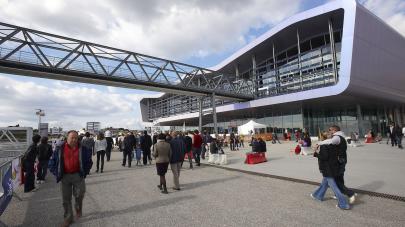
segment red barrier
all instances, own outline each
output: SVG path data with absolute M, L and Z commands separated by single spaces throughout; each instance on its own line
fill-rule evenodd
M 247 153 L 246 156 L 245 163 L 248 164 L 255 164 L 265 162 L 267 161 L 266 157 L 264 152 L 257 152 L 253 153 Z

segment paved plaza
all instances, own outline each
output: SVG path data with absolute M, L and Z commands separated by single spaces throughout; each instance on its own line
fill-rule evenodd
M 356 203 L 350 211 L 343 211 L 335 207 L 337 201 L 330 199 L 331 193 L 329 190 L 324 202 L 315 201 L 308 196 L 315 189 L 314 185 L 299 183 L 225 170 L 206 165 L 189 170 L 186 162 L 180 178 L 182 187 L 181 191 L 170 190 L 168 195 L 161 194 L 157 188 L 158 178 L 154 165 L 128 168 L 121 166 L 121 153 L 113 152 L 112 161 L 106 162 L 104 174 L 92 173 L 86 180 L 87 191 L 85 196 L 83 217 L 72 226 L 235 226 L 390 226 L 405 226 L 405 203 L 403 202 L 360 194 Z M 0 219 L 3 226 L 59 226 L 63 218 L 63 213 L 60 189 L 52 176 L 48 174 L 48 180 L 37 192 L 25 194 L 19 191 L 22 201 L 14 198 Z M 305 175 L 304 169 L 311 164 L 316 165 L 316 161 L 307 157 L 299 157 L 276 151 L 276 147 L 286 149 L 288 144 L 269 145 L 269 163 L 242 167 L 260 171 L 270 167 L 270 172 L 275 173 L 273 168 L 285 166 L 282 162 L 292 161 L 289 168 L 295 166 L 295 170 L 285 171 L 281 168 L 280 172 Z M 385 179 L 377 179 L 368 183 L 358 183 L 371 190 L 373 184 L 377 185 L 380 191 L 384 186 Z M 238 152 L 230 154 L 230 167 L 242 166 L 237 158 Z M 349 178 L 357 171 L 353 166 L 357 159 L 350 148 L 351 163 Z M 314 174 L 313 179 L 320 180 L 320 174 L 314 166 L 308 173 Z M 166 176 L 169 188 L 173 187 L 171 170 Z M 362 177 L 368 178 L 374 172 L 365 172 Z M 399 150 L 394 150 L 393 154 L 400 155 Z M 359 147 L 357 153 L 365 152 Z M 349 186 L 353 186 L 354 182 L 349 180 Z M 385 169 L 377 172 L 390 172 Z M 369 162 L 371 157 L 363 161 Z
M 364 144 L 364 142 L 357 147 L 348 147 L 347 153 L 348 155 L 348 163 L 346 167 L 345 178 L 346 185 L 351 188 L 405 197 L 405 183 L 403 175 L 405 172 L 405 151 L 389 145 L 385 143 Z M 312 156 L 295 155 L 291 150 L 294 149 L 297 143 L 293 142 L 286 142 L 282 141 L 282 144 L 272 144 L 267 141 L 267 155 L 268 162 L 254 165 L 248 165 L 244 163 L 245 152 L 251 151 L 251 146 L 246 146 L 238 151 L 229 151 L 226 149 L 228 156 L 228 163 L 227 168 L 238 169 L 255 172 L 316 182 L 320 182 L 322 177 L 319 171 L 317 159 Z

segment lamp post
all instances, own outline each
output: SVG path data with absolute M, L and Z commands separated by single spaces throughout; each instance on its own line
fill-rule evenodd
M 36 114 L 38 117 L 38 134 L 40 134 L 40 128 L 41 120 L 41 116 L 45 116 L 45 114 L 44 110 L 40 109 L 35 109 L 37 110 Z

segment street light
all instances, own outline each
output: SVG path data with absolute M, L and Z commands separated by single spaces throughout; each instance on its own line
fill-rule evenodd
M 36 112 L 36 116 L 37 115 L 39 119 L 37 120 L 39 120 L 38 123 L 38 133 L 40 133 L 41 116 L 45 116 L 45 114 L 44 110 L 40 109 L 35 109 L 39 111 Z

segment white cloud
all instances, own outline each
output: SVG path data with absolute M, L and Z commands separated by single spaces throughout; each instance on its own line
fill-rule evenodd
M 246 39 L 242 38 L 250 29 L 276 23 L 288 16 L 296 13 L 299 9 L 301 1 L 293 0 L 280 1 L 276 0 L 224 0 L 220 1 L 206 0 L 192 0 L 188 1 L 174 0 L 161 1 L 155 0 L 144 1 L 140 0 L 99 0 L 96 5 L 93 1 L 72 0 L 68 1 L 58 0 L 47 0 L 40 3 L 35 0 L 20 0 L 6 1 L 2 0 L 0 4 L 0 17 L 1 21 L 63 35 L 85 39 L 85 40 L 108 45 L 147 54 L 174 59 L 184 59 L 194 56 L 205 56 L 229 50 L 246 44 Z
M 405 1 L 401 0 L 363 0 L 359 2 L 363 4 L 363 5 L 374 13 L 381 18 L 404 36 L 405 36 Z
M 5 126 L 18 124 L 28 126 L 37 127 L 37 118 L 35 115 L 35 109 L 40 108 L 44 109 L 46 114 L 44 118 L 44 122 L 50 122 L 52 126 L 61 126 L 67 129 L 79 129 L 84 127 L 86 122 L 91 121 L 100 121 L 105 126 L 143 128 L 140 115 L 139 104 L 140 99 L 135 99 L 125 94 L 104 92 L 99 89 L 85 87 L 75 83 L 55 82 L 51 82 L 46 86 L 40 83 L 32 82 L 22 82 L 7 76 L 0 75 L 0 110 L 0 125 Z M 131 95 L 134 97 L 144 97 L 141 95 Z

